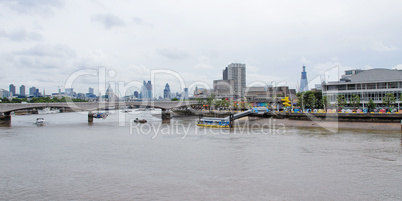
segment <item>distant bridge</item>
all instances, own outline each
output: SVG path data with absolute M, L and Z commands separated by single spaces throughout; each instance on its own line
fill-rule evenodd
M 129 102 L 66 102 L 44 103 L 0 103 L 0 113 L 6 113 L 19 110 L 38 108 L 44 108 L 48 107 L 53 108 L 70 108 L 74 110 L 85 111 L 93 111 L 101 109 L 112 108 L 124 108 L 128 106 L 150 107 L 155 108 L 159 108 L 163 110 L 173 109 L 171 108 L 186 107 L 198 104 L 198 101 L 133 101 Z
M 126 108 L 127 106 L 138 107 L 147 107 L 158 108 L 162 109 L 162 119 L 170 119 L 170 113 L 168 110 L 173 108 L 186 107 L 198 104 L 198 101 L 134 101 L 130 102 L 67 102 L 45 103 L 0 103 L 0 113 L 5 114 L 2 116 L 0 116 L 0 124 L 11 124 L 11 112 L 13 111 L 29 109 L 40 108 L 70 108 L 76 111 L 89 111 L 88 118 L 88 122 L 93 122 L 93 116 L 92 111 L 114 108 L 117 109 L 122 108 Z

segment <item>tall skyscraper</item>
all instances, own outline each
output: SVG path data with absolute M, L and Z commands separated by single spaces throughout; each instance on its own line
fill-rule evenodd
M 307 76 L 307 71 L 306 73 L 305 68 L 307 67 L 303 66 L 303 71 L 301 73 L 300 87 L 299 92 L 309 91 L 307 90 L 309 90 Z
M 16 94 L 15 91 L 15 86 L 12 84 L 10 84 L 9 87 L 9 91 L 11 96 L 14 96 Z
M 183 98 L 184 100 L 188 99 L 189 96 L 188 92 L 188 88 L 184 88 L 184 93 Z
M 29 90 L 29 96 L 34 96 L 36 91 L 36 87 L 31 87 Z
M 246 74 L 245 67 L 246 69 L 246 64 L 235 63 L 231 63 L 226 68 L 224 72 L 226 71 L 227 80 L 234 80 L 234 87 L 233 85 L 234 93 L 235 97 L 239 98 L 244 97 L 244 90 L 246 86 Z
M 240 99 L 240 98 L 244 97 L 244 91 L 246 87 L 246 64 L 236 63 L 230 63 L 223 71 L 223 79 L 221 80 L 214 80 L 214 93 L 219 96 L 228 97 L 236 99 Z
M 151 99 L 153 98 L 152 87 L 151 81 L 145 82 L 147 81 L 143 81 L 143 84 L 141 94 L 141 98 L 144 99 Z
M 90 87 L 89 88 L 89 94 L 94 94 L 94 89 Z
M 25 92 L 25 87 L 26 86 L 22 85 L 20 87 L 20 96 L 25 96 L 26 95 Z
M 170 88 L 170 87 L 168 83 L 166 83 L 164 91 L 164 95 L 163 98 L 166 99 L 170 99 L 170 93 L 171 95 Z
M 228 80 L 228 76 L 227 67 L 223 70 L 223 80 Z

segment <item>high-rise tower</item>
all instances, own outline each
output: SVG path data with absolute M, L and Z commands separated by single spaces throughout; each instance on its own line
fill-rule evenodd
M 12 84 L 10 84 L 9 87 L 10 94 L 11 96 L 15 96 L 16 92 L 15 90 L 15 86 Z
M 227 80 L 234 80 L 234 86 L 233 88 L 235 97 L 240 98 L 244 96 L 244 89 L 246 86 L 246 73 L 245 68 L 246 70 L 246 64 L 235 63 L 231 63 L 225 68 L 224 73 L 224 79 L 225 77 L 225 73 L 226 75 Z M 226 74 L 225 72 L 226 70 Z
M 309 91 L 307 90 L 309 90 L 308 86 L 307 73 L 305 70 L 305 68 L 307 67 L 303 66 L 303 71 L 301 73 L 300 87 L 299 92 Z
M 164 91 L 164 97 L 162 98 L 166 99 L 170 99 L 171 91 L 170 92 L 170 87 L 168 83 L 166 83 Z
M 25 87 L 26 86 L 22 85 L 20 87 L 20 96 L 25 96 Z

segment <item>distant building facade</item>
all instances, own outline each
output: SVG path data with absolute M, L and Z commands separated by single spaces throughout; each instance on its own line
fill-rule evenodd
M 10 92 L 6 90 L 2 89 L 0 89 L 0 98 L 6 98 L 10 97 Z
M 231 94 L 230 96 L 233 96 L 234 99 L 238 99 L 244 97 L 244 92 L 246 85 L 246 64 L 236 63 L 230 63 L 223 71 L 223 79 L 221 80 L 215 80 L 214 83 L 214 92 L 216 92 L 218 96 L 224 96 L 228 94 Z M 232 91 L 228 93 L 227 90 L 231 90 Z M 222 92 L 222 94 L 219 93 Z
M 382 105 L 383 97 L 388 93 L 393 94 L 396 99 L 396 104 L 401 104 L 402 86 L 402 70 L 386 69 L 371 69 L 369 70 L 351 70 L 345 71 L 345 74 L 340 81 L 334 82 L 323 83 L 322 88 L 323 96 L 327 96 L 331 104 L 335 104 L 337 100 L 338 95 L 344 96 L 347 102 L 350 103 L 351 98 L 356 95 L 360 97 L 360 102 L 364 106 L 371 100 L 378 105 Z

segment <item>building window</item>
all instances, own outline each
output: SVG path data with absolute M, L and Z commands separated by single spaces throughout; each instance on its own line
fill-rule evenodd
M 398 83 L 396 82 L 392 82 L 388 83 L 388 88 L 398 88 Z
M 386 83 L 378 83 L 377 89 L 386 89 Z
M 338 90 L 346 90 L 346 85 L 338 85 Z
M 333 91 L 337 90 L 337 86 L 331 85 L 333 86 L 329 85 L 331 86 L 326 86 L 328 87 L 328 91 Z
M 368 83 L 367 85 L 367 89 L 376 89 L 376 84 L 374 83 Z
M 356 85 L 354 84 L 349 84 L 351 85 L 347 85 L 347 89 L 350 90 L 356 90 Z

